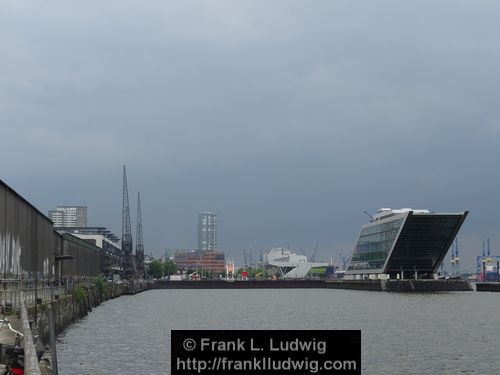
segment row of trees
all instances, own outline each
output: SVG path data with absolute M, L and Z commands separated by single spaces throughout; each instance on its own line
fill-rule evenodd
M 164 264 L 158 260 L 155 260 L 149 264 L 149 275 L 153 278 L 159 279 L 170 275 L 176 273 L 176 266 L 174 262 L 170 260 L 166 260 Z M 263 268 L 255 267 L 257 268 L 250 267 L 245 268 L 240 268 L 237 272 L 235 276 L 240 278 L 243 271 L 246 271 L 248 279 L 264 279 L 269 278 L 278 273 L 276 270 L 267 270 Z M 224 273 L 215 273 L 206 269 L 187 269 L 188 274 L 197 273 L 200 278 L 207 279 L 214 279 L 224 277 Z M 310 275 L 312 277 L 325 277 L 325 267 L 319 267 L 311 270 Z
M 149 275 L 154 278 L 159 279 L 170 275 L 175 273 L 176 271 L 176 266 L 174 262 L 170 260 L 166 260 L 164 264 L 158 260 L 153 260 L 149 265 Z

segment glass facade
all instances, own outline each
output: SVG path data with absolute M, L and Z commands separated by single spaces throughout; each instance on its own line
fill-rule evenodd
M 405 218 L 401 218 L 363 228 L 360 235 L 349 266 L 348 271 L 382 269 L 400 228 Z
M 426 273 L 430 275 L 436 271 L 449 248 L 464 219 L 464 215 L 446 215 L 435 214 L 431 215 L 413 215 L 409 216 L 406 222 L 404 230 L 399 237 L 390 259 L 387 265 L 387 273 L 391 274 L 395 274 L 403 270 L 407 271 L 416 270 L 420 273 Z

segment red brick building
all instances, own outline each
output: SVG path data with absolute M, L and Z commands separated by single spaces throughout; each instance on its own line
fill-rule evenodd
M 226 253 L 214 250 L 195 250 L 191 251 L 178 251 L 174 253 L 174 261 L 178 269 L 201 269 L 212 272 L 219 273 L 225 272 L 225 254 Z

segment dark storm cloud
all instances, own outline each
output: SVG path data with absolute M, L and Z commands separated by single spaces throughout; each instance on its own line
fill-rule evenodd
M 472 210 L 460 237 L 470 262 L 483 237 L 490 236 L 495 244 L 499 239 L 496 201 L 500 181 L 492 167 L 499 156 L 499 83 L 500 49 L 497 16 L 500 6 L 494 2 L 436 1 L 404 3 L 394 1 L 362 2 L 227 1 L 109 2 L 52 2 L 48 3 L 4 2 L 0 7 L 0 104 L 2 178 L 45 211 L 58 204 L 88 204 L 93 224 L 107 225 L 120 232 L 121 164 L 129 167 L 129 187 L 132 202 L 138 189 L 142 191 L 146 246 L 157 254 L 165 247 L 194 247 L 197 212 L 209 209 L 219 213 L 221 247 L 239 258 L 242 248 L 266 248 L 276 245 L 311 248 L 317 239 L 323 258 L 350 251 L 364 217 L 362 210 L 374 211 L 381 206 L 428 208 L 447 211 Z

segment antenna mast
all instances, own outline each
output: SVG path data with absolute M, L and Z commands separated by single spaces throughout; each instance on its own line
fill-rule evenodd
M 374 217 L 365 210 L 363 210 L 364 213 L 368 216 L 369 216 L 372 221 L 374 220 Z

